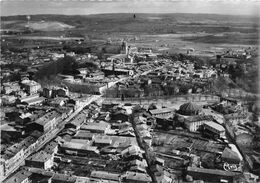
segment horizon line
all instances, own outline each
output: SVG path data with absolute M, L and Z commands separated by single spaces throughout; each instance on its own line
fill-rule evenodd
M 159 13 L 161 12 L 153 13 L 139 13 L 141 12 L 133 13 L 135 12 L 131 13 L 127 12 L 128 13 L 120 12 L 112 12 L 110 13 L 100 13 L 82 14 L 61 14 L 57 13 L 57 14 L 48 13 L 44 14 L 46 13 L 27 14 L 23 14 L 7 15 L 0 15 L 0 17 L 7 17 L 22 16 L 31 15 L 29 16 L 40 15 L 53 15 L 70 16 L 82 16 L 99 15 L 116 14 L 184 14 L 201 15 L 209 15 L 226 16 L 239 16 L 260 18 L 259 14 L 231 14 L 213 13 L 179 13 Z

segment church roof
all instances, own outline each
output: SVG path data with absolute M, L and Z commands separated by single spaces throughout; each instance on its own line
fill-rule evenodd
M 181 110 L 179 111 L 186 112 L 194 112 L 192 111 L 196 112 L 194 111 L 200 111 L 201 110 L 201 106 L 198 105 L 194 103 L 190 102 L 186 103 L 182 105 L 181 105 L 179 109 Z

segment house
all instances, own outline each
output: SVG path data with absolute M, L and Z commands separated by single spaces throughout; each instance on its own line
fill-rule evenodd
M 113 70 L 114 69 L 110 67 L 110 68 L 101 69 L 103 70 L 101 71 L 105 73 L 105 76 L 114 75 L 126 75 L 130 76 L 134 75 L 134 71 L 132 70 L 126 69 L 116 68 Z
M 120 181 L 121 179 L 121 178 L 120 174 L 107 172 L 105 171 L 92 171 L 90 177 L 96 178 L 99 179 L 112 180 L 116 181 Z
M 51 98 L 52 96 L 52 89 L 48 88 L 43 88 L 43 96 L 47 98 Z
M 90 123 L 86 125 L 82 125 L 80 128 L 82 130 L 86 130 L 93 133 L 101 133 L 106 134 L 110 127 L 110 125 L 109 124 L 101 123 Z
M 224 181 L 229 183 L 233 183 L 234 178 L 239 175 L 242 174 L 237 172 L 232 172 L 215 169 L 209 169 L 193 167 L 189 166 L 187 169 L 187 174 L 193 177 L 194 180 L 202 180 L 206 182 L 224 182 Z
M 157 128 L 168 129 L 171 127 L 173 127 L 174 123 L 173 125 L 173 120 L 172 119 L 168 119 L 163 117 L 156 117 L 156 124 Z
M 19 130 L 8 124 L 4 124 L 0 126 L 1 134 L 1 138 L 4 139 L 5 137 L 12 138 L 16 139 L 22 137 L 23 134 L 24 136 L 25 132 L 24 130 Z
M 203 115 L 199 115 L 197 116 L 191 116 L 187 118 L 184 120 L 184 124 L 189 131 L 194 132 L 198 130 L 199 128 L 200 127 L 204 124 L 208 122 L 214 121 L 213 120 L 212 116 Z
M 75 183 L 76 181 L 76 177 L 74 176 L 64 174 L 60 174 L 57 173 L 53 174 L 50 180 L 51 183 Z
M 32 105 L 40 104 L 44 102 L 42 101 L 45 101 L 45 98 L 44 97 L 40 97 L 39 94 L 34 94 L 32 95 L 31 95 L 18 99 L 18 103 L 24 103 L 29 106 Z
M 135 172 L 143 173 L 147 173 L 146 169 L 142 167 L 138 166 L 131 166 L 129 170 Z
M 41 89 L 41 85 L 35 81 L 31 80 L 28 81 L 28 80 L 25 81 L 21 84 L 23 85 L 26 92 L 31 95 L 31 94 L 35 94 L 36 93 Z
M 82 124 L 86 122 L 86 115 L 82 114 L 80 114 L 74 118 L 70 123 L 65 124 L 65 127 L 68 128 L 73 128 L 78 130 L 81 126 Z
M 44 169 L 46 170 L 52 167 L 53 165 L 53 156 L 52 154 L 48 154 L 48 153 L 44 151 L 40 151 L 35 154 L 31 156 L 25 160 L 25 165 L 29 167 L 32 167 Z
M 143 156 L 141 155 L 145 152 L 139 148 L 141 147 L 134 145 L 132 145 L 128 147 L 122 151 L 121 150 L 121 154 L 123 157 L 138 156 Z
M 159 171 L 161 172 L 156 172 L 154 173 L 155 177 L 157 183 L 175 183 L 173 179 L 172 180 L 171 176 L 175 176 L 174 175 L 173 173 L 170 177 L 170 174 L 167 172 L 166 174 L 166 171 Z M 176 183 L 178 182 L 177 180 Z
M 108 146 L 112 144 L 112 140 L 108 138 L 94 138 L 94 145 L 98 147 L 103 147 Z
M 9 94 L 13 92 L 20 91 L 21 90 L 20 85 L 16 82 L 11 82 L 7 83 L 3 83 L 3 93 L 5 94 Z
M 65 104 L 68 99 L 66 98 L 61 97 L 57 97 L 55 98 L 50 100 L 49 105 L 55 107 L 60 107 L 65 105 Z
M 54 141 L 52 141 L 44 147 L 43 151 L 44 151 L 49 154 L 54 154 L 58 152 L 58 143 Z
M 163 166 L 164 166 L 164 161 L 165 163 L 164 159 L 158 157 L 157 156 L 155 160 L 156 164 Z
M 143 183 L 147 183 L 152 182 L 152 181 L 151 177 L 147 174 L 145 173 L 141 173 L 129 171 L 126 172 L 126 173 L 122 175 L 122 179 L 124 182 L 128 182 Z
M 136 159 L 134 160 L 133 160 L 129 162 L 129 166 L 137 166 L 145 168 L 148 166 L 147 162 L 144 158 L 142 161 L 137 159 Z
M 64 54 L 62 53 L 52 53 L 52 59 L 55 61 L 61 58 L 64 58 Z
M 15 103 L 15 102 L 17 98 L 13 95 L 5 95 L 1 96 L 1 99 L 3 104 L 8 104 L 6 105 L 11 104 Z
M 31 182 L 31 179 L 30 178 L 32 174 L 31 172 L 24 170 L 20 170 L 4 182 L 7 183 L 27 183 Z
M 67 153 L 70 154 L 75 154 L 87 156 L 95 156 L 99 155 L 100 152 L 99 151 L 96 146 L 91 146 L 88 144 L 79 143 L 71 142 L 65 142 L 61 145 L 61 149 Z
M 248 117 L 250 116 L 246 113 L 241 113 L 235 112 L 237 113 L 233 113 L 224 115 L 225 120 L 229 122 L 233 125 L 236 126 L 234 125 L 240 124 L 244 124 L 247 120 L 248 122 Z
M 209 122 L 205 122 L 204 125 L 204 132 L 205 130 L 207 134 L 208 132 L 208 135 L 219 138 L 225 138 L 225 128 L 221 125 L 212 121 L 207 121 Z
M 89 69 L 87 68 L 81 68 L 77 69 L 80 73 L 81 74 L 87 75 L 89 73 Z
M 123 122 L 128 121 L 129 117 L 129 116 L 124 110 L 121 110 L 117 111 L 113 113 L 111 113 L 110 117 L 111 115 L 111 120 L 115 120 L 116 121 L 121 120 Z
M 64 86 L 63 88 L 59 88 L 55 91 L 53 91 L 53 93 L 60 97 L 67 97 L 69 95 L 69 91 L 67 87 L 65 88 Z
M 79 130 L 72 138 L 76 139 L 80 139 L 93 140 L 95 136 L 94 134 L 84 130 Z
M 47 132 L 51 130 L 55 127 L 57 121 L 56 120 L 59 116 L 60 118 L 60 114 L 55 111 L 52 111 L 48 113 L 39 118 L 34 122 L 28 125 L 28 128 L 31 130 L 37 130 L 41 132 Z
M 154 116 L 155 117 L 161 117 L 172 116 L 174 114 L 175 110 L 176 109 L 170 108 L 160 108 L 162 109 L 157 109 L 149 110 L 150 114 Z
M 230 164 L 239 164 L 241 161 L 238 154 L 234 151 L 231 149 L 227 147 L 226 147 L 222 153 L 221 156 L 222 160 Z

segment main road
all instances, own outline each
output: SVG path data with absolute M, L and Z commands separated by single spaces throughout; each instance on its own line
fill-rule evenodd
M 47 136 L 46 134 L 44 134 L 45 136 L 44 140 L 39 144 L 26 156 L 25 156 L 19 160 L 19 163 L 17 163 L 17 167 L 16 165 L 12 170 L 8 172 L 8 174 L 3 177 L 2 180 L 4 180 L 6 179 L 21 166 L 24 164 L 25 159 L 31 155 L 32 154 L 38 151 L 45 145 L 56 137 L 64 128 L 66 123 L 67 123 L 82 111 L 84 108 L 85 107 L 93 102 L 99 100 L 103 96 L 99 95 L 93 95 L 82 102 L 81 102 L 78 108 L 68 117 L 64 120 L 59 123 L 56 128 L 49 132 L 48 132 Z M 0 181 L 1 183 L 1 179 Z
M 46 134 L 43 135 L 44 137 L 41 143 L 36 146 L 28 155 L 20 159 L 19 163 L 17 163 L 17 166 L 16 166 L 3 177 L 1 177 L 2 180 L 6 180 L 12 173 L 16 171 L 19 167 L 23 165 L 26 158 L 30 156 L 32 154 L 38 151 L 45 145 L 56 137 L 64 128 L 66 123 L 67 123 L 70 121 L 77 115 L 88 105 L 95 101 L 102 100 L 102 95 L 93 95 L 80 102 L 79 107 L 69 116 L 64 120 L 59 122 L 55 129 L 52 130 Z M 118 82 L 127 80 L 130 77 L 124 77 L 126 78 L 122 78 L 117 81 L 116 81 L 109 87 L 113 87 Z M 137 77 L 141 75 L 145 75 L 152 71 L 153 70 L 148 70 L 148 71 L 141 73 L 143 74 L 138 74 L 133 77 Z

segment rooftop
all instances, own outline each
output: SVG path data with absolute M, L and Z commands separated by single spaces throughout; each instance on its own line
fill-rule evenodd
M 78 126 L 82 124 L 85 120 L 86 119 L 86 115 L 82 114 L 79 114 L 78 116 L 73 119 L 70 123 L 76 126 Z
M 213 120 L 213 117 L 209 115 L 195 115 L 197 116 L 192 116 L 185 119 L 187 123 L 188 122 L 194 122 L 206 120 L 211 121 Z
M 152 181 L 151 177 L 147 174 L 143 173 L 139 173 L 135 172 L 127 171 L 124 176 L 127 180 L 138 181 L 148 182 L 152 182 Z
M 212 121 L 211 121 L 204 123 L 204 124 L 219 131 L 225 131 L 225 128 L 223 126 Z
M 179 110 L 181 111 L 185 111 L 189 112 L 193 111 L 197 111 L 201 110 L 201 106 L 198 105 L 194 103 L 190 102 L 188 103 L 186 103 L 180 106 Z
M 78 131 L 76 135 L 72 137 L 75 138 L 79 138 L 92 139 L 94 136 L 94 134 L 84 130 L 83 131 L 81 130 L 79 131 Z
M 44 151 L 40 151 L 35 154 L 26 159 L 26 160 L 35 161 L 41 162 L 45 162 L 52 158 L 52 155 L 51 155 Z
M 175 109 L 171 108 L 161 108 L 163 109 L 158 109 L 150 110 L 151 114 L 153 115 L 165 113 L 169 113 L 175 111 Z
M 24 170 L 22 170 L 16 173 L 10 178 L 4 183 L 21 183 L 25 180 L 32 175 L 32 173 L 28 171 Z
M 41 117 L 34 122 L 41 125 L 46 125 L 44 124 L 55 118 L 59 116 L 59 113 L 55 112 L 57 111 L 54 111 L 50 112 Z
M 189 166 L 187 170 L 188 172 L 192 172 L 203 173 L 210 175 L 210 174 L 213 175 L 227 176 L 232 177 L 238 175 L 242 174 L 241 173 L 235 172 L 231 172 L 215 169 L 209 169 L 201 168 L 193 167 Z
M 107 171 L 92 171 L 90 176 L 96 178 L 102 179 L 113 180 L 117 180 L 117 182 L 120 178 L 120 174 L 105 172 Z
M 84 144 L 72 142 L 66 142 L 61 146 L 64 148 L 71 149 L 80 150 L 93 151 L 97 151 L 97 147 L 95 146 L 91 146 Z

